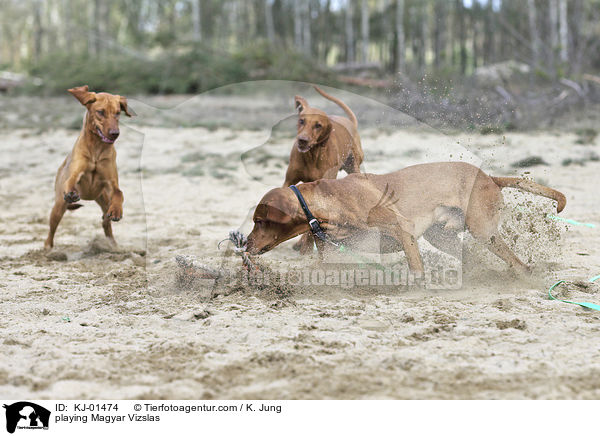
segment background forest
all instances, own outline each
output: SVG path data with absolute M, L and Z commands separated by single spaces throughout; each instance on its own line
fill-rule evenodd
M 25 74 L 29 78 L 3 73 L 0 88 L 9 89 L 17 82 L 21 91 L 56 95 L 77 83 L 129 94 L 197 93 L 231 83 L 262 79 L 280 79 L 316 82 L 335 86 L 368 88 L 382 95 L 392 95 L 391 104 L 425 119 L 442 104 L 452 113 L 454 105 L 467 98 L 469 110 L 480 117 L 469 116 L 469 123 L 481 124 L 478 118 L 495 119 L 509 125 L 531 122 L 514 108 L 521 107 L 521 112 L 542 111 L 545 117 L 582 103 L 600 99 L 600 0 L 175 0 L 0 0 L 0 70 Z M 489 109 L 502 103 L 505 109 Z

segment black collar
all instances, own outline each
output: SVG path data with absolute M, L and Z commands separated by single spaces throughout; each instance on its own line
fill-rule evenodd
M 309 224 L 311 232 L 315 237 L 324 242 L 330 242 L 327 237 L 324 231 L 321 227 L 318 221 L 310 211 L 304 198 L 300 192 L 296 185 L 291 185 L 290 188 L 296 196 L 299 202 L 301 207 L 304 212 Z

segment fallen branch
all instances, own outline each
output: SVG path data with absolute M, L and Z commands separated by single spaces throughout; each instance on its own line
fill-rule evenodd
M 557 104 L 559 103 L 566 98 L 569 94 L 569 92 L 565 90 L 562 90 L 560 94 L 555 98 L 552 101 L 553 104 Z
M 571 80 L 565 78 L 561 78 L 559 82 L 564 85 L 576 91 L 576 92 L 581 98 L 585 98 L 585 94 L 583 90 L 579 84 Z

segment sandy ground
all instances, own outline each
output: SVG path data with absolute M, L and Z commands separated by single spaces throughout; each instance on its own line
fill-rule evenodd
M 209 280 L 184 287 L 177 279 L 176 255 L 191 255 L 209 267 L 240 271 L 241 260 L 216 244 L 234 228 L 249 232 L 252 208 L 267 190 L 282 183 L 294 127 L 289 94 L 272 97 L 200 97 L 171 110 L 157 109 L 159 99 L 131 102 L 138 115 L 137 121 L 124 120 L 117 146 L 121 185 L 126 198 L 124 220 L 114 225 L 119 248 L 108 247 L 102 235 L 99 208 L 93 203 L 66 215 L 58 230 L 55 250 L 48 257 L 41 249 L 46 236 L 55 172 L 76 139 L 78 125 L 82 110 L 73 99 L 48 100 L 49 106 L 30 101 L 29 116 L 45 122 L 46 128 L 19 126 L 12 130 L 3 122 L 0 134 L 0 398 L 182 398 L 349 399 L 362 398 L 443 399 L 600 398 L 600 313 L 547 299 L 547 288 L 559 278 L 570 282 L 555 293 L 570 300 L 600 302 L 600 284 L 583 283 L 600 272 L 600 214 L 596 205 L 600 166 L 596 156 L 600 139 L 584 144 L 576 133 L 565 132 L 442 135 L 372 101 L 356 102 L 357 112 L 372 115 L 361 127 L 367 172 L 390 172 L 414 163 L 447 159 L 472 161 L 494 175 L 524 174 L 564 192 L 569 200 L 562 216 L 598 226 L 594 228 L 569 225 L 544 218 L 554 208 L 549 200 L 506 192 L 507 204 L 503 234 L 521 258 L 535 266 L 532 278 L 518 279 L 503 264 L 466 236 L 463 283 L 461 288 L 440 290 L 368 286 L 294 286 L 279 294 L 276 288 L 213 285 Z M 271 268 L 320 268 L 316 256 L 300 257 L 287 242 L 261 258 L 261 263 Z M 228 126 L 176 123 L 182 113 L 190 120 L 220 113 L 232 123 Z M 540 156 L 548 164 L 516 169 L 510 164 L 530 156 Z M 432 247 L 421 244 L 428 265 L 442 258 Z M 67 107 L 69 119 L 55 121 L 50 114 L 56 107 Z M 234 121 L 248 115 L 254 122 L 236 129 Z M 305 95 L 323 107 L 332 108 L 307 90 Z

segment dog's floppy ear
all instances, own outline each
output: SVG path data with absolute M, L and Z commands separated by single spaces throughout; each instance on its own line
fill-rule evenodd
M 129 117 L 136 116 L 136 114 L 132 109 L 128 108 L 128 105 L 127 98 L 122 96 L 119 96 L 121 110 L 125 112 L 125 114 Z
M 333 127 L 329 119 L 326 119 L 323 124 L 324 124 L 324 126 L 323 131 L 319 137 L 319 139 L 324 139 L 328 137 L 331 133 Z
M 294 100 L 295 102 L 295 109 L 300 113 L 307 108 L 308 108 L 308 104 L 306 100 L 303 97 L 296 95 Z
M 286 224 L 291 222 L 291 216 L 283 211 L 277 207 L 272 205 L 267 205 L 267 220 L 273 222 L 281 224 Z
M 73 96 L 79 100 L 82 105 L 86 105 L 92 103 L 96 100 L 96 94 L 93 92 L 89 92 L 89 88 L 87 84 L 83 86 L 77 87 L 69 89 L 68 90 Z
M 291 222 L 291 216 L 276 206 L 271 203 L 268 204 L 262 203 L 257 206 L 254 216 L 257 217 L 264 217 L 265 220 L 273 223 L 284 224 Z

